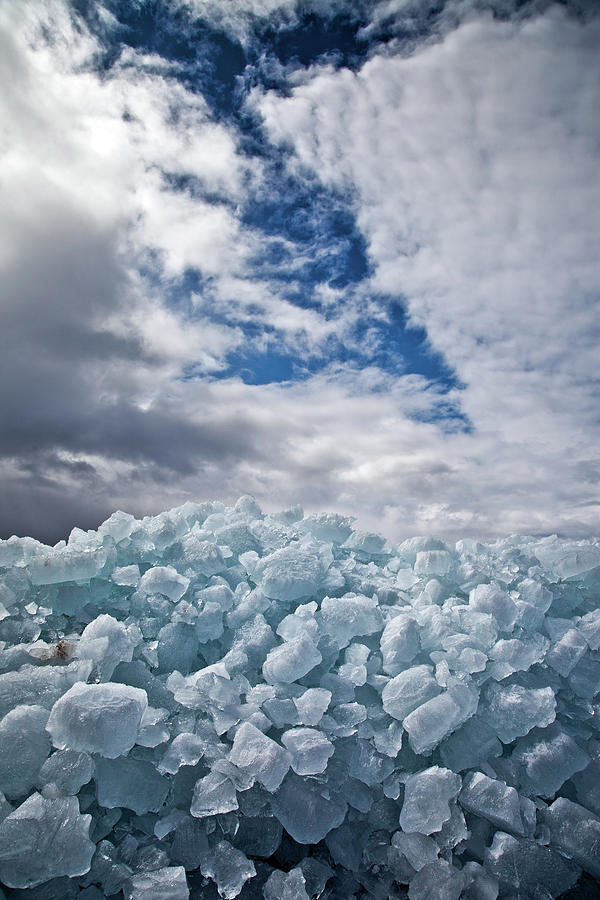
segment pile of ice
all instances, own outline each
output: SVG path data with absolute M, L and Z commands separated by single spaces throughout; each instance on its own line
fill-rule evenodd
M 378 535 L 352 530 L 352 520 L 338 515 L 304 516 L 300 507 L 265 516 L 251 497 L 242 497 L 232 509 L 217 502 L 186 505 L 142 521 L 117 512 L 94 532 L 75 531 L 53 549 L 27 537 L 0 541 L 0 880 L 7 898 L 177 900 L 190 897 L 283 900 L 366 897 L 435 900 L 556 897 L 577 885 L 573 896 L 600 878 L 600 544 L 514 537 L 487 545 L 464 539 L 454 547 L 421 536 L 391 547 Z

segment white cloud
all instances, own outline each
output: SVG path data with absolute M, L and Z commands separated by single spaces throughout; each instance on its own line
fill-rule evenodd
M 557 505 L 565 522 L 574 517 L 593 524 L 588 484 L 582 494 L 576 464 L 590 459 L 596 439 L 597 304 L 600 185 L 597 175 L 598 122 L 595 95 L 598 73 L 599 22 L 582 27 L 554 9 L 545 16 L 518 24 L 482 19 L 467 24 L 410 57 L 376 55 L 357 74 L 320 67 L 287 98 L 271 93 L 254 95 L 272 140 L 293 148 L 296 170 L 314 172 L 327 184 L 354 194 L 354 209 L 375 268 L 373 288 L 404 298 L 412 321 L 426 328 L 431 345 L 442 353 L 466 387 L 461 396 L 462 407 L 473 423 L 475 433 L 443 444 L 463 473 L 463 495 L 452 492 L 452 511 L 464 504 L 479 517 L 490 496 L 468 497 L 470 478 L 481 484 L 480 468 L 489 474 L 486 492 L 504 492 L 504 520 L 524 521 L 539 519 L 539 528 L 551 527 L 547 512 L 519 513 L 542 491 Z M 451 490 L 440 484 L 442 499 Z

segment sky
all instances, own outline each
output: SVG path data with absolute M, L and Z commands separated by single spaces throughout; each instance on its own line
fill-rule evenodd
M 599 533 L 600 61 L 600 3 L 592 0 L 108 0 L 0 0 L 0 536 L 28 534 L 53 544 L 76 526 L 93 529 L 117 507 L 142 516 L 192 500 L 230 500 L 251 492 L 267 512 L 301 503 L 306 512 L 332 510 L 356 516 L 359 526 L 397 540 L 416 534 L 489 539 L 509 532 L 584 537 Z

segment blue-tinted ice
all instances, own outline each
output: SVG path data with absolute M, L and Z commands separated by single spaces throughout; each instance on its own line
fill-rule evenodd
M 371 897 L 431 900 L 557 897 L 577 884 L 582 872 L 599 881 L 600 827 L 600 543 L 516 537 L 487 544 L 466 539 L 453 546 L 427 536 L 388 545 L 380 535 L 355 529 L 351 518 L 326 513 L 304 516 L 299 506 L 268 516 L 246 495 L 230 508 L 219 502 L 191 503 L 145 520 L 115 512 L 95 533 L 74 529 L 68 542 L 51 549 L 29 538 L 0 541 L 0 883 L 8 895 L 42 900 L 185 900 L 198 897 L 295 900 Z

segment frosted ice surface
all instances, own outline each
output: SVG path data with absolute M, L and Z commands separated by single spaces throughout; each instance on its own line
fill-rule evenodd
M 268 598 L 289 602 L 313 594 L 326 573 L 329 562 L 324 554 L 319 552 L 319 548 L 310 543 L 302 547 L 293 546 L 280 549 L 260 560 L 251 576 Z
M 333 744 L 320 732 L 311 728 L 304 727 L 291 729 L 283 733 L 281 740 L 292 755 L 291 766 L 298 775 L 311 775 L 318 774 L 324 771 L 330 758 L 334 751 Z
M 11 671 L 0 674 L 0 715 L 4 715 L 18 705 L 40 705 L 48 709 L 75 683 L 86 680 L 93 668 L 90 660 L 78 660 L 64 667 L 54 666 L 38 667 L 23 664 L 17 671 Z
M 96 760 L 95 778 L 97 786 L 98 803 L 106 808 L 127 807 L 139 815 L 149 812 L 156 812 L 161 808 L 169 789 L 169 783 L 150 762 L 129 757 L 112 759 L 100 758 Z
M 477 611 L 492 614 L 501 628 L 506 631 L 511 631 L 517 617 L 517 609 L 514 602 L 508 594 L 496 585 L 492 584 L 480 584 L 471 591 L 469 597 L 469 605 Z
M 373 634 L 381 630 L 383 626 L 383 620 L 378 605 L 377 599 L 349 593 L 340 598 L 325 597 L 321 604 L 321 619 L 324 631 L 331 636 L 340 648 L 347 646 L 354 637 Z
M 440 830 L 445 822 L 450 818 L 450 801 L 455 800 L 461 788 L 461 777 L 450 770 L 438 766 L 434 766 L 423 771 L 407 777 L 405 784 L 405 793 L 400 818 L 400 824 L 404 832 L 418 832 L 429 835 Z
M 493 729 L 478 715 L 474 715 L 440 745 L 440 756 L 444 765 L 458 772 L 476 767 L 479 762 L 494 757 L 500 756 L 502 752 L 502 745 Z
M 542 821 L 549 827 L 551 845 L 573 859 L 595 878 L 600 880 L 600 818 L 586 808 L 563 797 L 559 797 L 546 809 L 541 812 Z
M 204 754 L 207 749 L 207 741 L 198 735 L 187 732 L 183 732 L 176 735 L 158 766 L 158 770 L 163 774 L 167 773 L 174 774 L 183 766 L 195 766 Z
M 263 897 L 267 900 L 311 900 L 306 890 L 306 882 L 301 868 L 297 867 L 287 873 L 276 870 L 270 875 L 263 889 Z
M 523 767 L 523 778 L 529 791 L 542 797 L 552 797 L 570 776 L 586 768 L 591 758 L 580 748 L 576 742 L 555 723 L 542 730 L 537 729 L 525 738 L 519 740 L 511 756 L 511 760 Z
M 202 874 L 216 882 L 220 896 L 228 900 L 233 900 L 241 891 L 245 883 L 256 875 L 256 870 L 253 862 L 247 859 L 245 855 L 234 847 L 227 841 L 220 841 L 203 859 L 201 865 Z
M 454 731 L 476 712 L 478 701 L 477 695 L 469 686 L 459 683 L 418 707 L 403 720 L 403 725 L 409 735 L 409 742 L 415 753 L 428 755 L 443 739 Z
M 569 628 L 569 630 L 554 644 L 546 655 L 546 662 L 556 671 L 563 676 L 567 676 L 579 661 L 586 650 L 588 646 L 587 642 L 583 634 L 577 629 L 573 628 Z
M 156 566 L 147 570 L 141 579 L 138 590 L 144 594 L 161 594 L 165 596 L 170 600 L 174 602 L 180 600 L 187 590 L 190 580 L 186 577 L 180 574 L 171 566 Z
M 167 867 L 135 875 L 131 880 L 131 886 L 126 894 L 127 900 L 187 900 L 190 896 L 184 867 Z
M 467 881 L 463 873 L 441 858 L 422 867 L 411 881 L 408 892 L 409 900 L 458 900 Z
M 434 576 L 446 576 L 450 570 L 452 563 L 452 558 L 449 552 L 445 550 L 424 550 L 417 552 L 414 567 L 415 574 L 423 576 L 431 575 Z
M 39 706 L 31 706 L 18 706 L 0 720 L 0 789 L 8 798 L 17 798 L 26 795 L 35 784 L 40 769 L 50 752 L 51 742 L 45 729 L 49 711 Z
M 252 775 L 270 792 L 276 791 L 290 767 L 291 759 L 291 754 L 253 725 L 247 722 L 241 725 L 237 730 L 229 757 L 230 762 L 247 773 Z
M 321 688 L 309 688 L 298 697 L 292 699 L 297 711 L 299 724 L 310 726 L 314 726 L 319 723 L 323 715 L 329 706 L 332 696 L 331 691 Z
M 525 688 L 518 684 L 504 685 L 491 683 L 486 689 L 484 694 L 486 703 L 480 710 L 482 716 L 495 731 L 502 742 L 511 743 L 515 738 L 525 735 L 535 727 L 543 727 L 553 722 L 555 718 L 556 702 L 552 687 L 532 688 Z
M 575 884 L 580 873 L 578 866 L 549 848 L 530 840 L 520 839 L 501 831 L 497 831 L 489 848 L 485 850 L 484 860 L 486 869 L 498 880 L 505 896 L 520 896 L 538 898 L 546 896 L 557 897 Z
M 51 585 L 69 581 L 86 581 L 99 575 L 107 561 L 108 553 L 104 547 L 94 549 L 77 551 L 67 548 L 34 556 L 28 563 L 29 576 L 33 585 Z
M 0 880 L 4 885 L 14 888 L 29 888 L 61 876 L 80 876 L 89 870 L 95 847 L 88 837 L 91 815 L 80 815 L 78 800 L 73 797 L 54 799 L 47 799 L 34 792 L 27 800 L 5 818 L 0 825 Z
M 440 693 L 442 689 L 433 676 L 433 667 L 426 665 L 418 665 L 404 670 L 389 681 L 383 689 L 382 694 L 383 708 L 388 714 L 401 721 L 415 709 Z
M 118 663 L 132 661 L 134 648 L 141 638 L 141 633 L 128 629 L 123 623 L 118 621 L 111 615 L 104 614 L 99 616 L 84 628 L 78 647 L 78 655 L 83 658 L 92 659 L 96 665 L 100 679 L 108 682 Z
M 440 850 L 439 846 L 431 837 L 419 832 L 406 833 L 402 831 L 398 831 L 393 834 L 391 842 L 406 858 L 412 867 L 417 871 L 421 869 L 438 858 Z
M 121 684 L 86 684 L 79 682 L 69 689 L 53 706 L 48 720 L 47 729 L 51 736 L 54 746 L 60 749 L 67 748 L 95 753 L 111 758 L 127 753 L 135 743 L 143 714 L 147 707 L 147 693 L 143 690 Z
M 313 844 L 321 840 L 334 828 L 341 824 L 346 815 L 347 805 L 340 795 L 330 790 L 327 786 L 311 780 L 305 780 L 295 775 L 288 775 L 280 789 L 274 796 L 272 802 L 273 811 L 287 832 L 300 844 Z
M 380 646 L 383 657 L 383 670 L 391 676 L 395 676 L 402 672 L 418 653 L 420 648 L 419 629 L 415 620 L 409 616 L 400 614 L 387 623 L 381 635 Z
M 273 683 L 281 682 L 286 683 L 294 682 L 303 677 L 322 661 L 322 655 L 309 637 L 304 634 L 295 640 L 288 641 L 269 651 L 262 668 L 263 674 L 266 681 Z
M 526 832 L 521 816 L 520 799 L 516 790 L 503 782 L 489 777 L 481 772 L 471 772 L 465 779 L 459 797 L 459 802 L 463 809 L 486 819 L 500 829 L 522 835 Z
M 38 784 L 39 788 L 50 787 L 60 795 L 68 796 L 77 794 L 82 786 L 91 780 L 94 770 L 94 764 L 92 758 L 86 752 L 71 750 L 59 750 L 51 755 L 43 764 L 39 771 Z
M 198 818 L 202 818 L 234 811 L 238 808 L 237 792 L 232 780 L 225 774 L 214 770 L 196 782 L 190 808 L 191 814 Z

